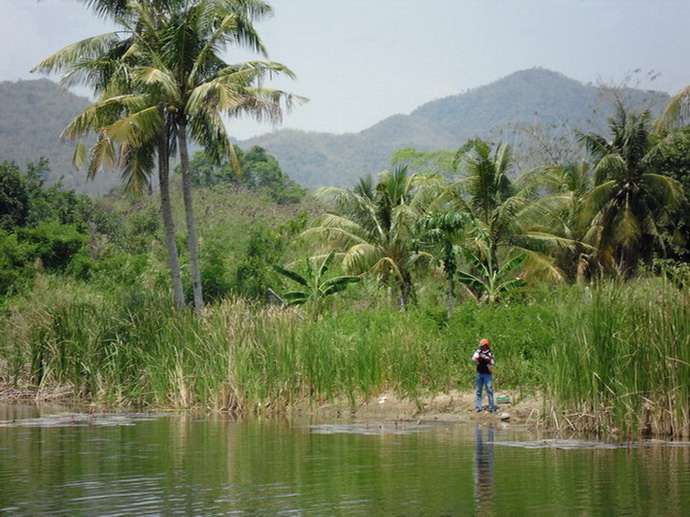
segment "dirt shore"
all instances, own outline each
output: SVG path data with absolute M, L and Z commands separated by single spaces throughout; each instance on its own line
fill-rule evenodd
M 496 397 L 508 397 L 509 402 L 496 404 L 496 412 L 481 411 L 477 414 L 474 410 L 474 393 L 470 391 L 464 392 L 455 390 L 447 393 L 440 393 L 414 399 L 402 398 L 391 392 L 386 392 L 358 402 L 353 406 L 349 401 L 336 401 L 323 404 L 311 409 L 297 407 L 300 413 L 307 412 L 325 418 L 340 418 L 347 417 L 359 420 L 424 420 L 453 421 L 509 422 L 518 425 L 537 425 L 544 410 L 544 401 L 539 395 L 523 396 L 518 393 L 502 392 Z
M 359 400 L 354 405 L 347 399 L 329 401 L 324 403 L 315 403 L 311 401 L 303 401 L 281 411 L 298 416 L 312 416 L 327 419 L 349 418 L 359 420 L 423 420 L 483 422 L 509 422 L 515 425 L 537 425 L 543 415 L 544 405 L 543 399 L 537 395 L 526 396 L 517 392 L 502 392 L 496 394 L 496 400 L 505 403 L 498 403 L 496 412 L 481 411 L 477 414 L 474 410 L 474 392 L 453 390 L 449 392 L 424 396 L 414 399 L 401 397 L 393 392 L 380 393 L 365 400 Z M 39 389 L 32 387 L 15 388 L 0 382 L 0 403 L 26 402 L 63 404 L 73 407 L 82 405 L 88 407 L 94 405 L 75 397 L 73 390 L 66 386 L 59 386 L 48 389 Z

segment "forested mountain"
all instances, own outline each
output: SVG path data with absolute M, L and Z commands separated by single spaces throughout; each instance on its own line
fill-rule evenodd
M 283 129 L 239 143 L 244 150 L 258 145 L 277 158 L 284 173 L 301 184 L 310 188 L 325 186 L 348 186 L 364 175 L 379 172 L 388 167 L 391 153 L 405 147 L 413 147 L 419 150 L 456 149 L 469 138 L 475 137 L 507 139 L 514 143 L 516 125 L 539 125 L 547 128 L 576 127 L 586 131 L 603 126 L 611 111 L 611 100 L 602 97 L 600 88 L 591 84 L 585 85 L 555 72 L 542 69 L 531 69 L 517 72 L 486 86 L 424 104 L 409 114 L 396 114 L 358 133 L 334 134 Z M 82 192 L 102 192 L 119 181 L 116 174 L 103 174 L 94 183 L 87 183 L 84 171 L 74 171 L 71 162 L 73 145 L 59 141 L 59 135 L 70 119 L 88 105 L 88 100 L 69 93 L 48 79 L 0 83 L 0 160 L 14 161 L 22 167 L 29 161 L 37 161 L 42 155 L 50 159 L 50 183 L 62 177 L 64 186 Z M 632 106 L 657 109 L 670 97 L 666 93 L 627 89 L 624 93 Z
M 55 83 L 46 79 L 12 82 L 0 82 L 0 161 L 12 161 L 22 168 L 29 162 L 37 162 L 42 156 L 49 159 L 50 171 L 47 181 L 53 183 L 62 178 L 63 187 L 85 192 L 103 192 L 119 181 L 116 174 L 105 175 L 87 184 L 84 171 L 75 171 L 72 165 L 73 143 L 60 141 L 60 133 L 73 117 L 89 105 L 88 99 L 73 94 L 61 88 Z
M 278 159 L 284 172 L 305 186 L 348 186 L 355 183 L 358 178 L 369 173 L 376 173 L 388 167 L 389 159 L 393 152 L 404 147 L 413 147 L 419 150 L 458 149 L 468 138 L 479 137 L 485 138 L 498 137 L 513 142 L 516 137 L 515 125 L 539 125 L 545 128 L 577 128 L 587 131 L 605 126 L 605 120 L 612 112 L 611 99 L 602 94 L 601 88 L 590 84 L 586 85 L 555 72 L 542 69 L 531 69 L 517 72 L 491 84 L 460 94 L 433 101 L 423 105 L 408 115 L 394 115 L 358 133 L 339 135 L 282 130 L 243 141 L 242 146 L 260 145 Z M 631 106 L 658 110 L 669 97 L 666 93 L 629 89 L 621 91 Z

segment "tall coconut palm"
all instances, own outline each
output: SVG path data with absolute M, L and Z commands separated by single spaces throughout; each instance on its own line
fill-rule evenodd
M 571 245 L 555 250 L 555 256 L 560 269 L 564 272 L 568 281 L 580 281 L 591 276 L 590 265 L 590 257 L 594 251 L 593 247 L 584 243 L 584 238 L 589 229 L 590 221 L 584 211 L 584 198 L 590 191 L 593 185 L 593 171 L 591 165 L 587 162 L 579 162 L 547 167 L 541 170 L 541 176 L 538 181 L 547 195 L 560 199 L 560 203 L 549 214 L 551 222 L 550 226 L 553 233 L 571 240 Z
M 257 86 L 264 77 L 282 74 L 293 78 L 291 71 L 281 64 L 267 61 L 258 61 L 232 65 L 226 63 L 218 56 L 218 51 L 230 44 L 245 44 L 262 53 L 266 52 L 248 17 L 242 12 L 228 12 L 225 8 L 238 3 L 225 0 L 200 0 L 187 7 L 173 11 L 164 25 L 157 31 L 155 43 L 145 42 L 140 51 L 150 66 L 136 67 L 133 71 L 136 83 L 146 92 L 152 87 L 157 94 L 157 102 L 165 105 L 179 145 L 183 190 L 195 307 L 199 310 L 203 304 L 192 196 L 188 146 L 189 136 L 204 147 L 210 156 L 219 156 L 222 152 L 233 156 L 233 148 L 221 117 L 222 112 L 234 117 L 240 113 L 248 113 L 259 119 L 267 118 L 274 122 L 279 121 L 282 113 L 281 102 L 289 109 L 294 100 L 302 99 L 284 92 Z
M 136 42 L 136 32 L 125 29 L 90 37 L 67 46 L 41 62 L 32 71 L 51 73 L 62 72 L 61 83 L 66 86 L 86 85 L 92 87 L 95 95 L 100 99 L 96 104 L 74 119 L 70 125 L 63 133 L 63 137 L 76 138 L 84 134 L 94 132 L 126 115 L 128 109 L 120 101 L 120 95 L 130 91 L 132 87 L 128 66 L 131 61 L 130 53 Z M 127 191 L 138 192 L 150 185 L 150 178 L 157 156 L 162 217 L 175 304 L 180 309 L 185 303 L 177 249 L 169 188 L 169 157 L 171 146 L 171 136 L 167 130 L 161 129 L 155 134 L 141 135 L 143 128 L 131 126 L 129 130 L 137 134 L 138 146 L 122 146 L 118 151 L 113 148 L 113 142 L 101 134 L 93 150 L 87 176 L 91 178 L 106 164 L 117 164 L 122 170 L 122 178 Z M 134 4 L 127 0 L 84 0 L 97 14 L 111 18 L 118 17 L 122 24 L 135 25 L 142 12 L 147 13 L 146 23 L 138 25 L 145 27 L 156 27 L 160 16 L 153 16 L 175 0 L 148 0 Z M 82 141 L 75 150 L 75 163 L 79 168 L 86 160 L 86 149 Z M 165 112 L 160 108 L 149 115 L 165 120 Z M 150 7 L 149 11 L 134 8 L 143 5 Z
M 652 168 L 654 149 L 649 130 L 649 111 L 637 113 L 627 111 L 621 103 L 617 103 L 615 116 L 608 120 L 612 137 L 610 140 L 599 134 L 580 134 L 580 139 L 595 160 L 594 188 L 585 196 L 585 210 L 591 217 L 591 227 L 584 239 L 597 248 L 596 259 L 607 271 L 616 269 L 627 279 L 635 275 L 640 261 L 647 261 L 651 258 L 652 242 L 660 236 L 659 226 L 667 222 L 670 211 L 677 207 L 683 198 L 681 185 L 674 179 L 654 172 Z
M 252 62 L 230 66 L 217 55 L 227 44 L 243 44 L 265 55 L 265 49 L 252 25 L 252 19 L 271 12 L 266 3 L 256 0 L 201 0 L 194 2 L 167 0 L 140 0 L 127 2 L 124 14 L 117 20 L 124 26 L 127 37 L 123 40 L 111 36 L 96 37 L 63 50 L 39 65 L 45 71 L 68 67 L 67 81 L 71 77 L 87 78 L 101 93 L 100 99 L 72 123 L 68 132 L 72 136 L 95 130 L 101 135 L 92 155 L 90 171 L 96 171 L 103 162 L 115 157 L 114 144 L 120 143 L 121 163 L 140 165 L 137 152 L 154 140 L 166 141 L 167 159 L 178 143 L 183 173 L 183 188 L 195 308 L 200 311 L 203 301 L 189 172 L 187 141 L 189 135 L 204 147 L 210 156 L 234 152 L 221 117 L 222 112 L 233 116 L 246 111 L 258 118 L 279 120 L 282 108 L 279 102 L 284 101 L 288 107 L 295 97 L 280 91 L 261 87 L 258 82 L 265 77 L 282 73 L 293 76 L 285 66 L 270 62 Z M 121 9 L 121 2 L 94 2 L 88 4 L 106 8 Z
M 388 285 L 389 280 L 394 280 L 398 290 L 398 303 L 401 310 L 405 310 L 414 294 L 412 274 L 412 268 L 418 261 L 431 258 L 429 253 L 417 249 L 415 223 L 420 214 L 419 207 L 422 197 L 416 189 L 421 178 L 408 172 L 407 167 L 399 167 L 389 171 L 384 171 L 375 184 L 370 180 L 361 180 L 357 186 L 351 189 L 331 188 L 322 189 L 318 194 L 322 199 L 329 199 L 335 202 L 335 210 L 317 219 L 315 226 L 305 231 L 302 235 L 316 238 L 330 248 L 341 249 L 343 254 L 343 266 L 348 273 L 357 274 L 373 273 L 377 275 L 383 285 Z

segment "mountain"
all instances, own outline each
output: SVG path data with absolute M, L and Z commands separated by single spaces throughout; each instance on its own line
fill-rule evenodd
M 259 145 L 277 158 L 283 171 L 300 183 L 311 188 L 323 186 L 349 186 L 365 175 L 379 172 L 388 167 L 391 154 L 402 147 L 413 147 L 422 151 L 445 149 L 455 150 L 472 137 L 490 138 L 497 135 L 512 142 L 516 134 L 513 128 L 520 125 L 540 125 L 546 128 L 578 128 L 585 131 L 605 128 L 604 121 L 612 112 L 611 99 L 602 94 L 602 89 L 591 84 L 585 85 L 556 72 L 535 68 L 514 73 L 491 84 L 424 104 L 408 115 L 396 114 L 358 133 L 338 135 L 290 130 L 280 130 L 243 141 L 239 145 L 244 148 Z M 658 110 L 669 97 L 667 93 L 626 88 L 622 92 L 630 106 Z
M 61 141 L 60 134 L 71 119 L 89 105 L 89 100 L 75 95 L 61 88 L 55 82 L 45 79 L 11 82 L 0 82 L 0 161 L 13 161 L 23 170 L 28 162 L 37 163 L 42 156 L 49 159 L 50 172 L 47 178 L 49 185 L 61 179 L 63 187 L 89 193 L 102 193 L 118 182 L 117 174 L 108 174 L 98 178 L 93 182 L 86 182 L 84 171 L 75 171 L 72 165 L 72 159 L 74 144 Z
M 391 153 L 409 146 L 422 151 L 445 149 L 456 150 L 471 137 L 498 138 L 514 143 L 516 139 L 515 125 L 541 125 L 548 128 L 579 128 L 586 131 L 605 129 L 604 121 L 611 113 L 612 103 L 602 96 L 602 89 L 590 84 L 586 85 L 552 71 L 535 68 L 514 73 L 493 83 L 456 95 L 428 102 L 407 115 L 393 115 L 358 133 L 332 134 L 284 129 L 239 142 L 243 150 L 258 145 L 277 158 L 283 171 L 300 184 L 312 188 L 323 186 L 351 186 L 363 175 L 378 173 L 388 167 Z M 117 173 L 99 175 L 94 182 L 86 182 L 84 171 L 74 171 L 71 162 L 74 146 L 60 141 L 59 135 L 68 122 L 89 104 L 88 99 L 76 96 L 47 79 L 0 83 L 0 160 L 14 161 L 21 167 L 44 156 L 50 159 L 51 172 L 48 178 L 49 184 L 61 178 L 64 186 L 81 192 L 102 193 L 118 183 Z M 670 97 L 665 93 L 625 88 L 622 92 L 631 106 L 658 109 Z

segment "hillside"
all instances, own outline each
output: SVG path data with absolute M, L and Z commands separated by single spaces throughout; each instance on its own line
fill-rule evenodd
M 116 175 L 110 174 L 87 184 L 84 171 L 75 171 L 72 165 L 73 143 L 60 141 L 60 134 L 72 118 L 89 105 L 88 99 L 77 96 L 61 88 L 55 83 L 46 79 L 12 82 L 0 82 L 0 161 L 13 161 L 23 169 L 28 162 L 36 162 L 42 157 L 49 158 L 51 171 L 47 181 L 52 183 L 60 179 L 65 187 L 83 192 L 104 192 L 117 182 Z
M 611 100 L 602 96 L 600 87 L 585 85 L 555 72 L 541 69 L 532 69 L 518 72 L 488 85 L 460 94 L 433 101 L 421 106 L 408 115 L 396 114 L 358 133 L 338 135 L 281 130 L 241 142 L 242 147 L 259 144 L 278 159 L 284 172 L 302 184 L 311 188 L 328 185 L 349 186 L 365 174 L 378 172 L 386 168 L 392 152 L 404 147 L 414 147 L 420 150 L 456 149 L 471 137 L 487 137 L 498 134 L 516 136 L 506 128 L 518 125 L 542 125 L 546 127 L 559 127 L 563 125 L 584 130 L 601 129 L 605 120 L 611 113 Z M 626 89 L 624 94 L 630 105 L 657 110 L 670 97 L 665 93 Z
M 299 183 L 310 188 L 325 186 L 350 186 L 366 174 L 379 172 L 387 167 L 392 152 L 405 147 L 413 147 L 419 150 L 456 149 L 471 137 L 489 137 L 498 135 L 515 143 L 514 125 L 540 125 L 547 127 L 566 126 L 586 130 L 604 128 L 603 123 L 612 110 L 610 100 L 602 97 L 600 87 L 583 84 L 552 71 L 539 68 L 516 72 L 495 82 L 464 93 L 428 102 L 409 114 L 395 114 L 358 133 L 334 134 L 284 129 L 239 142 L 244 150 L 258 144 L 278 159 L 283 172 Z M 51 166 L 50 183 L 62 177 L 64 186 L 82 192 L 101 193 L 118 182 L 117 174 L 106 174 L 87 184 L 84 171 L 74 171 L 71 165 L 73 145 L 59 141 L 59 135 L 67 123 L 88 104 L 88 100 L 69 93 L 48 79 L 0 83 L 0 160 L 14 161 L 23 168 L 28 161 L 36 161 L 42 156 L 49 157 Z M 632 106 L 659 108 L 670 97 L 665 93 L 628 89 L 625 94 Z

